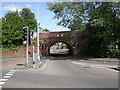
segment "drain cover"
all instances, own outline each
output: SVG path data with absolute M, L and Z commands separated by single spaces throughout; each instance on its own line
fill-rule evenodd
M 85 66 L 84 68 L 91 68 L 89 66 Z

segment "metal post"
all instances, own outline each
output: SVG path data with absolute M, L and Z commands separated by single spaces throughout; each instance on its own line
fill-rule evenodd
M 40 63 L 40 59 L 39 48 L 39 24 L 38 22 L 37 33 L 37 46 L 38 56 L 38 60 Z M 38 1 L 38 12 L 39 14 L 39 0 Z M 39 19 L 39 15 L 38 14 L 38 19 Z
M 38 29 L 37 34 L 38 32 L 37 39 L 37 45 L 38 57 L 38 61 L 40 61 L 39 49 L 39 26 L 38 24 Z
M 27 68 L 28 66 L 28 49 L 29 39 L 28 41 L 29 37 L 28 34 L 29 36 L 28 32 L 29 34 L 28 27 L 27 28 L 27 43 L 26 52 L 26 56 L 27 62 L 26 60 L 27 64 Z
M 33 47 L 33 63 L 35 61 L 34 58 L 34 44 Z
M 33 45 L 33 69 L 35 66 L 35 62 L 34 57 L 35 59 L 34 52 L 34 43 Z

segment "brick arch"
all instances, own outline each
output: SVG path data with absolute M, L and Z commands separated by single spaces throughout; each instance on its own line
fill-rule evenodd
M 54 44 L 58 42 L 63 42 L 68 45 L 72 47 L 73 48 L 75 48 L 74 43 L 72 41 L 62 38 L 58 38 L 53 40 L 47 44 L 46 49 L 50 47 Z
M 58 42 L 62 42 L 68 45 L 69 49 L 69 51 L 68 55 L 74 56 L 74 51 L 75 47 L 73 42 L 69 40 L 62 38 L 59 38 L 55 39 L 50 42 L 49 43 L 46 47 L 46 51 L 48 54 L 49 56 L 50 47 L 56 43 Z

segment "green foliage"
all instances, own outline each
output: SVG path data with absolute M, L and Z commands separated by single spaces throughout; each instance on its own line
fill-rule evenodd
M 2 18 L 0 18 L 0 31 L 2 28 Z
M 43 29 L 42 32 L 49 32 L 49 30 L 47 29 Z
M 29 9 L 25 8 L 19 13 L 17 11 L 15 12 L 8 12 L 2 19 L 2 46 L 3 50 L 15 50 L 18 48 L 16 47 L 21 47 L 23 42 L 22 39 L 23 27 L 27 26 L 28 28 L 29 26 L 29 30 L 36 30 L 37 26 L 37 24 L 34 13 L 32 13 Z
M 1 49 L 2 41 L 2 31 L 1 33 L 2 29 L 2 18 L 0 18 L 0 47 Z
M 17 51 L 19 48 L 22 48 L 26 46 L 17 46 L 13 48 L 12 47 L 10 48 L 1 48 L 0 51 L 4 51 L 5 52 L 11 50 Z
M 89 32 L 90 38 L 88 46 L 88 50 L 87 54 L 88 52 L 89 54 L 88 55 L 99 57 L 117 57 L 118 59 L 118 53 L 120 53 L 115 51 L 119 51 L 118 48 L 119 49 L 120 37 L 119 39 L 120 35 L 120 32 L 119 27 L 120 29 L 119 23 L 120 25 L 120 19 L 117 15 L 117 12 L 115 8 L 114 9 L 114 4 L 116 3 L 109 3 L 111 2 L 106 3 L 100 2 L 102 3 L 93 4 L 95 5 L 99 4 L 100 6 L 96 8 L 93 9 L 95 10 L 91 10 L 93 11 L 89 13 L 89 15 L 91 18 L 89 22 L 88 22 L 86 26 L 86 30 L 90 31 Z M 92 51 L 92 53 L 90 53 L 89 52 L 91 49 Z M 116 47 L 117 45 L 119 47 L 117 48 Z
M 70 28 L 72 30 L 81 30 L 79 29 L 87 30 L 89 34 L 89 40 L 87 45 L 86 46 L 86 50 L 82 51 L 84 52 L 84 55 L 98 57 L 119 57 L 120 41 L 120 2 L 63 2 L 59 3 L 48 3 L 48 8 L 49 10 L 54 12 L 55 14 L 55 19 L 60 19 L 60 22 L 58 22 L 58 25 L 62 25 L 62 26 Z M 117 45 L 117 49 L 116 47 Z
M 78 3 L 74 2 L 62 2 L 60 3 L 47 3 L 48 7 L 49 10 L 54 12 L 55 14 L 54 20 L 55 19 L 60 19 L 60 22 L 59 20 L 58 25 L 59 25 L 72 29 L 70 30 L 75 30 L 84 29 L 84 24 L 86 23 L 82 21 L 86 18 L 83 17 L 85 16 L 84 11 L 84 6 L 82 2 L 76 2 Z
M 29 30 L 37 30 L 37 22 L 35 18 L 35 14 L 31 12 L 31 10 L 27 8 L 23 8 L 21 12 L 20 13 L 21 17 L 24 21 L 26 26 L 30 27 L 29 28 Z
M 20 16 L 19 16 L 17 12 L 10 12 L 6 14 L 4 18 L 2 18 L 2 47 L 4 48 L 8 48 L 22 45 L 22 28 L 24 25 L 24 23 Z

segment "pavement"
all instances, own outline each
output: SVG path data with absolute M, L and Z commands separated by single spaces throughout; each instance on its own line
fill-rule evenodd
M 105 62 L 118 62 L 120 59 L 116 58 L 84 58 L 79 60 L 88 60 L 93 61 L 97 61 L 100 62 L 98 61 Z
M 119 63 L 120 59 L 116 58 L 85 58 L 83 59 L 78 59 L 75 61 L 82 63 L 84 65 L 88 64 L 94 67 L 95 66 L 100 66 L 108 68 L 111 68 L 115 70 L 120 71 L 120 68 Z
M 28 64 L 28 68 L 26 63 L 22 64 L 17 64 L 16 68 L 14 69 L 19 70 L 35 70 L 43 68 L 45 63 L 47 60 L 47 58 L 46 60 L 43 56 L 40 61 L 35 61 L 34 64 L 32 60 L 29 60 Z

